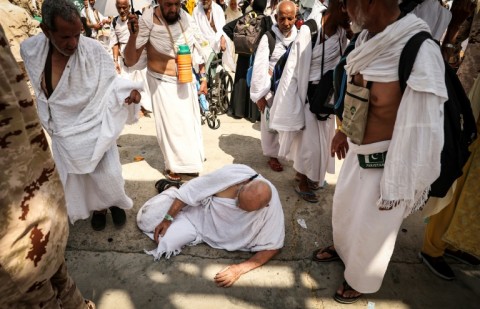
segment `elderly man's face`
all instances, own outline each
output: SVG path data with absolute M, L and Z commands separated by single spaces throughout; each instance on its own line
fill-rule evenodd
M 167 22 L 167 23 L 172 24 L 178 21 L 180 14 L 181 4 L 180 0 L 162 0 L 159 5 L 163 16 Z
M 128 0 L 117 0 L 116 3 L 116 8 L 123 22 L 127 18 L 130 8 L 130 4 Z
M 42 27 L 45 34 L 48 38 L 57 51 L 65 56 L 70 56 L 74 54 L 77 49 L 80 36 L 83 26 L 80 17 L 73 22 L 67 21 L 58 16 L 54 18 L 54 23 L 57 30 L 53 31 L 45 27 L 47 26 Z
M 286 35 L 290 32 L 296 21 L 296 10 L 294 5 L 281 5 L 279 8 L 279 12 L 275 15 L 278 26 L 278 27 L 283 34 Z
M 230 0 L 229 5 L 232 10 L 236 10 L 237 8 L 237 0 Z
M 205 9 L 209 9 L 211 7 L 212 1 L 213 0 L 203 0 L 201 1 L 203 6 Z

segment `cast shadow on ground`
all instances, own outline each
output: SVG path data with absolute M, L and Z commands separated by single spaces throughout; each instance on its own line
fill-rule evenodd
M 315 263 L 309 260 L 298 260 L 294 265 L 281 261 L 273 261 L 241 277 L 233 287 L 227 289 L 216 287 L 212 277 L 230 263 L 238 263 L 242 260 L 206 259 L 181 254 L 168 260 L 153 261 L 152 257 L 135 254 L 125 254 L 119 258 L 112 257 L 112 253 L 96 253 L 98 266 L 94 272 L 88 268 L 83 272 L 77 274 L 74 268 L 74 279 L 85 284 L 78 285 L 85 297 L 93 299 L 102 308 L 112 308 L 120 297 L 123 301 L 123 308 L 260 308 L 270 309 L 285 308 L 329 308 L 339 306 L 332 299 L 335 290 L 343 280 L 343 265 L 339 262 L 324 264 Z M 474 304 L 478 296 L 478 289 L 473 285 L 478 281 L 478 277 L 470 275 L 467 268 L 454 266 L 461 283 L 442 281 L 432 275 L 420 264 L 391 264 L 379 292 L 365 296 L 356 304 L 365 308 L 369 302 L 378 302 L 381 308 L 399 307 L 399 303 L 406 308 L 468 308 L 467 303 Z M 427 282 L 437 285 L 440 290 L 450 289 L 452 293 L 438 294 L 435 288 L 422 289 L 418 287 Z M 72 263 L 76 260 L 85 259 L 84 252 L 69 252 L 68 263 Z M 136 284 L 131 284 L 134 276 Z
M 263 156 L 260 143 L 260 139 L 249 136 L 247 136 L 236 134 L 222 134 L 219 138 L 219 146 L 222 151 L 229 155 L 233 157 L 233 163 L 239 163 L 248 165 L 253 167 L 258 166 L 259 158 L 262 158 Z
M 146 162 L 147 161 L 149 165 L 160 172 L 163 172 L 165 168 L 163 156 L 155 136 L 145 135 L 129 134 L 125 134 L 120 136 L 117 140 L 117 145 L 120 155 L 120 160 L 122 165 L 133 162 L 136 156 L 142 156 Z

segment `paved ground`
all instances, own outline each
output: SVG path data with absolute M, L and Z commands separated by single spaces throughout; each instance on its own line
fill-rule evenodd
M 163 176 L 160 171 L 164 170 L 163 161 L 155 136 L 154 122 L 152 118 L 143 118 L 135 125 L 127 127 L 118 141 L 127 192 L 134 202 L 134 208 L 128 212 L 128 222 L 122 229 L 115 229 L 109 216 L 106 230 L 99 232 L 92 231 L 88 220 L 77 223 L 71 227 L 66 256 L 69 270 L 86 298 L 94 299 L 99 309 L 148 308 L 270 308 L 274 309 L 321 308 L 338 308 L 342 306 L 333 301 L 332 295 L 342 280 L 343 265 L 339 262 L 320 264 L 311 261 L 311 253 L 315 248 L 332 243 L 331 226 L 332 199 L 337 175 L 327 175 L 328 186 L 320 192 L 320 203 L 311 204 L 299 199 L 293 189 L 294 172 L 290 164 L 285 163 L 285 171 L 277 174 L 269 169 L 261 152 L 259 125 L 242 120 L 236 120 L 221 115 L 221 127 L 214 131 L 203 125 L 206 158 L 204 174 L 228 163 L 244 163 L 251 166 L 275 184 L 279 191 L 285 212 L 286 238 L 284 250 L 266 265 L 243 276 L 233 287 L 226 289 L 216 287 L 212 277 L 224 267 L 248 258 L 248 253 L 214 250 L 205 245 L 185 248 L 179 256 L 157 262 L 142 252 L 146 249 L 154 248 L 155 244 L 140 232 L 135 223 L 136 213 L 143 203 L 155 194 L 154 182 Z M 423 219 L 419 213 L 408 218 L 403 224 L 389 268 L 380 291 L 364 298 L 350 308 L 477 308 L 480 301 L 480 267 L 465 266 L 449 260 L 457 276 L 456 280 L 448 282 L 435 277 L 417 258 L 423 235 Z M 146 160 L 133 162 L 136 155 L 142 155 Z M 305 229 L 297 222 L 302 218 L 306 224 Z M 341 165 L 337 161 L 337 173 Z

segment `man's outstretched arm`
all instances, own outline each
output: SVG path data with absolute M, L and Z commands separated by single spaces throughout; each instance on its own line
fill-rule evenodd
M 215 275 L 214 279 L 217 286 L 222 287 L 230 287 L 238 280 L 240 276 L 256 268 L 261 266 L 266 263 L 276 255 L 280 252 L 280 248 L 275 250 L 268 250 L 260 251 L 256 253 L 249 259 L 239 264 L 234 264 L 227 267 Z

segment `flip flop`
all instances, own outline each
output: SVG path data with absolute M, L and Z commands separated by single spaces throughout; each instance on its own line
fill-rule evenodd
M 358 300 L 364 295 L 360 293 L 359 295 L 351 297 L 345 297 L 343 296 L 345 292 L 350 291 L 352 291 L 359 292 L 355 290 L 345 281 L 343 283 L 343 292 L 340 294 L 336 292 L 333 298 L 336 301 L 343 304 L 352 304 L 358 301 Z
M 295 192 L 303 199 L 308 202 L 312 203 L 316 203 L 319 202 L 318 198 L 315 193 L 311 192 L 306 192 L 302 191 L 299 189 L 299 185 L 297 184 L 294 188 Z
M 190 177 L 198 177 L 199 175 L 199 173 L 177 173 L 180 175 L 184 175 Z
M 270 159 L 266 162 L 273 171 L 279 172 L 283 171 L 283 167 L 281 163 L 277 160 L 277 161 Z
M 331 248 L 334 246 L 332 245 L 331 245 L 324 248 L 321 248 L 314 251 L 312 256 L 312 260 L 318 262 L 330 262 L 338 260 L 340 260 L 340 258 L 338 254 L 335 249 Z M 326 253 L 330 255 L 330 257 L 321 259 L 322 258 L 318 258 L 318 254 L 320 253 Z
M 165 173 L 165 177 L 170 180 L 173 181 L 174 181 L 178 182 L 182 180 L 181 176 L 169 170 L 166 170 Z

